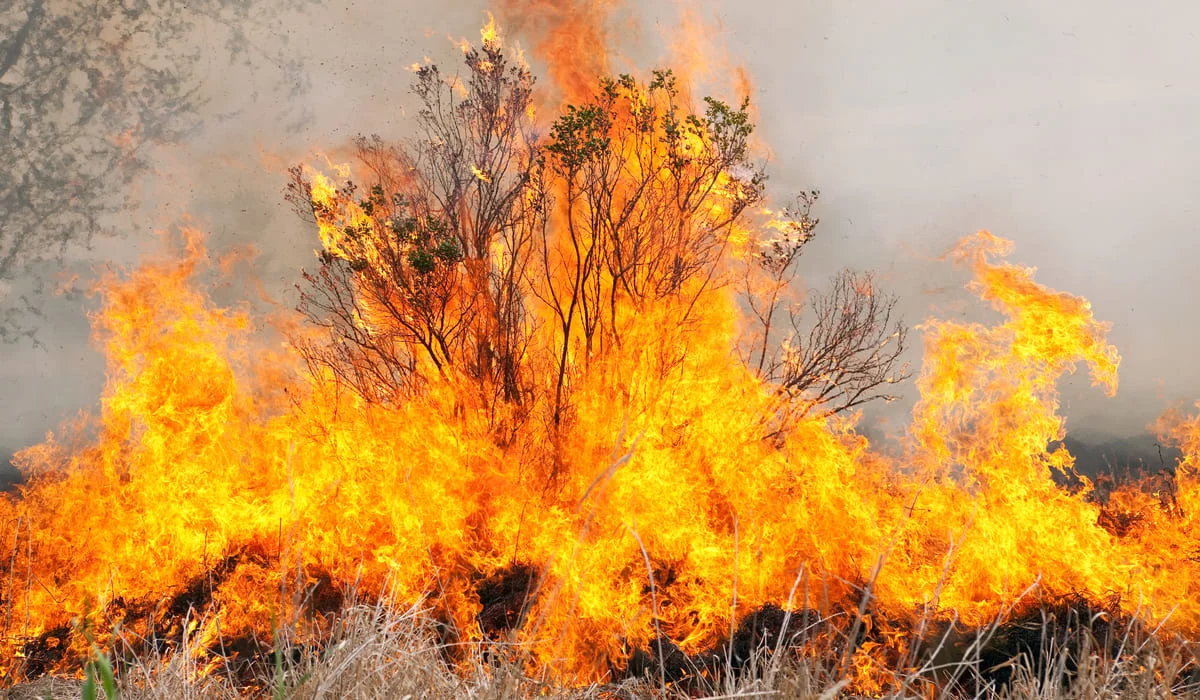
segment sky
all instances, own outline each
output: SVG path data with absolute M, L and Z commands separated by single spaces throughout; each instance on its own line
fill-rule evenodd
M 1063 383 L 1064 410 L 1073 433 L 1121 436 L 1139 432 L 1172 402 L 1200 400 L 1200 365 L 1189 359 L 1197 340 L 1200 240 L 1194 233 L 1200 175 L 1200 62 L 1196 62 L 1200 4 L 1152 0 L 1136 4 L 1107 1 L 1010 2 L 851 0 L 816 2 L 742 0 L 695 4 L 694 15 L 713 28 L 709 39 L 751 74 L 760 136 L 769 149 L 770 193 L 781 202 L 800 189 L 820 188 L 820 226 L 800 265 L 806 284 L 816 287 L 841 267 L 876 270 L 881 284 L 900 297 L 905 320 L 916 326 L 926 317 L 991 318 L 962 288 L 967 276 L 936 259 L 961 237 L 984 227 L 1015 242 L 1014 262 L 1038 268 L 1038 281 L 1089 299 L 1123 355 L 1120 392 L 1110 400 L 1081 373 Z M 252 244 L 260 250 L 256 272 L 283 305 L 294 304 L 299 268 L 311 263 L 316 242 L 283 200 L 284 168 L 319 150 L 337 150 L 358 132 L 404 137 L 409 64 L 427 57 L 456 60 L 448 36 L 476 38 L 488 5 L 480 2 L 435 3 L 346 1 L 321 4 L 262 32 L 261 65 L 227 66 L 219 42 L 197 33 L 200 60 L 209 62 L 204 125 L 185 142 L 153 151 L 154 171 L 137 183 L 141 206 L 118 220 L 121 237 L 103 239 L 58 270 L 45 265 L 9 282 L 9 294 L 53 285 L 74 274 L 87 281 L 108 262 L 128 264 L 159 247 L 154 230 L 187 221 L 210 232 L 213 249 Z M 42 346 L 1 346 L 0 454 L 37 442 L 63 420 L 96 406 L 104 383 L 103 359 L 89 341 L 87 297 L 44 295 Z M 627 8 L 619 39 L 644 68 L 659 52 L 681 16 L 677 4 L 656 1 Z M 280 55 L 304 59 L 301 91 L 277 83 L 296 77 L 276 69 Z M 231 301 L 253 292 L 248 282 L 221 290 Z M 877 417 L 902 422 L 896 410 Z

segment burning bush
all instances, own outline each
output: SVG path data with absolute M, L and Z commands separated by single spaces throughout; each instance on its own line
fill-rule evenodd
M 194 231 L 179 254 L 101 282 L 97 335 L 108 355 L 110 377 L 98 417 L 17 456 L 28 481 L 6 500 L 6 680 L 78 666 L 95 644 L 119 650 L 118 670 L 149 654 L 199 675 L 258 678 L 336 657 L 357 668 L 341 643 L 361 638 L 335 615 L 343 597 L 413 606 L 414 638 L 383 624 L 382 638 L 407 650 L 395 658 L 367 643 L 376 659 L 411 659 L 411 639 L 435 639 L 436 661 L 469 673 L 478 664 L 534 672 L 562 687 L 643 675 L 704 692 L 786 666 L 867 694 L 967 687 L 941 664 L 943 650 L 965 638 L 959 661 L 981 684 L 1018 681 L 992 671 L 1007 653 L 1030 655 L 1021 605 L 1032 595 L 1104 602 L 1105 613 L 1156 626 L 1164 636 L 1200 631 L 1196 465 L 1200 420 L 1173 415 L 1161 426 L 1184 450 L 1170 502 L 1129 487 L 1097 504 L 1089 482 L 1064 490 L 1052 478 L 1071 469 L 1058 408 L 1056 380 L 1084 362 L 1098 385 L 1115 392 L 1118 355 L 1086 301 L 1037 284 L 1032 271 L 1004 261 L 1011 244 L 984 231 L 966 238 L 950 255 L 973 273 L 972 289 L 1002 316 L 994 326 L 928 320 L 912 428 L 900 458 L 887 457 L 854 432 L 853 409 L 904 378 L 905 330 L 868 276 L 843 273 L 809 321 L 785 302 L 796 258 L 813 237 L 812 192 L 781 216 L 762 210 L 765 176 L 755 164 L 749 104 L 708 99 L 698 112 L 679 77 L 668 71 L 606 79 L 540 125 L 530 69 L 508 53 L 490 23 L 479 47 L 465 50 L 466 75 L 446 79 L 434 66 L 417 70 L 418 138 L 403 147 L 361 138 L 357 178 L 296 169 L 289 194 L 316 226 L 320 266 L 304 278 L 301 328 L 283 349 L 263 349 L 248 311 L 219 308 L 197 287 L 206 252 Z M 1076 675 L 1088 656 L 1078 645 L 1065 650 Z M 1133 525 L 1114 518 L 1117 506 L 1143 514 Z M 1000 628 L 992 646 L 979 643 L 978 631 Z M 1079 620 L 1055 617 L 1074 635 Z

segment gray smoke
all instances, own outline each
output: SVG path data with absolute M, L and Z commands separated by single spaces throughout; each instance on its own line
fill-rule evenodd
M 950 318 L 989 318 L 961 289 L 967 277 L 934 260 L 960 237 L 982 227 L 1016 241 L 1015 261 L 1039 268 L 1038 280 L 1091 300 L 1098 317 L 1113 322 L 1112 340 L 1122 351 L 1121 390 L 1114 400 L 1087 386 L 1085 371 L 1064 382 L 1064 408 L 1075 435 L 1124 437 L 1138 434 L 1170 402 L 1200 397 L 1200 366 L 1185 359 L 1194 343 L 1200 237 L 1193 235 L 1194 193 L 1200 188 L 1200 67 L 1194 56 L 1200 6 L 1155 0 L 1137 5 L 1103 1 L 984 3 L 870 0 L 834 3 L 709 3 L 697 14 L 722 20 L 719 40 L 750 68 L 763 140 L 771 146 L 771 191 L 782 199 L 795 189 L 821 188 L 821 226 L 802 263 L 807 282 L 816 287 L 841 266 L 878 270 L 878 279 L 901 298 L 905 317 L 915 324 L 931 313 Z M 483 3 L 346 3 L 309 6 L 258 32 L 246 62 L 228 66 L 226 47 L 196 35 L 207 102 L 188 136 L 149 155 L 154 169 L 135 183 L 138 206 L 111 219 L 120 236 L 98 239 L 91 251 L 73 250 L 64 263 L 35 265 L 0 283 L 0 304 L 28 297 L 41 315 L 38 342 L 2 345 L 0 455 L 38 441 L 64 419 L 95 406 L 104 381 L 102 360 L 88 342 L 86 297 L 50 294 L 64 276 L 92 277 L 95 266 L 110 260 L 126 264 L 159 246 L 151 231 L 190 219 L 212 233 L 212 248 L 251 244 L 261 250 L 257 273 L 284 306 L 294 303 L 291 286 L 316 245 L 282 200 L 283 167 L 318 150 L 337 151 L 359 132 L 403 136 L 410 64 L 428 56 L 446 62 L 457 60 L 447 36 L 475 38 L 485 17 Z M 646 42 L 676 22 L 677 7 L 663 1 L 637 9 Z M 902 406 L 868 417 L 903 424 Z

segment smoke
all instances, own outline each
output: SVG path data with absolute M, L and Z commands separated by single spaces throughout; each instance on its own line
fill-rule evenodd
M 149 149 L 143 155 L 149 166 L 130 184 L 112 178 L 113 200 L 129 199 L 132 205 L 103 221 L 111 235 L 97 237 L 89 249 L 72 248 L 61 261 L 25 267 L 0 290 L 0 312 L 16 304 L 31 308 L 38 328 L 36 340 L 1 345 L 0 377 L 6 398 L 0 411 L 0 469 L 8 463 L 7 453 L 35 443 L 81 410 L 92 410 L 104 384 L 104 360 L 91 344 L 87 314 L 95 303 L 83 293 L 106 265 L 130 265 L 160 247 L 157 233 L 188 223 L 209 232 L 212 251 L 241 247 L 258 250 L 254 272 L 264 291 L 283 307 L 294 306 L 299 270 L 311 261 L 317 244 L 283 199 L 287 167 L 322 152 L 335 154 L 360 131 L 402 136 L 411 64 L 427 55 L 457 59 L 449 33 L 476 35 L 484 10 L 482 3 L 422 8 L 382 8 L 370 2 L 340 3 L 336 8 L 290 0 L 262 0 L 290 9 L 277 16 L 281 24 L 256 26 L 253 46 L 234 57 L 222 33 L 200 22 L 180 52 L 195 55 L 199 112 L 190 119 L 199 126 L 178 140 Z M 244 289 L 230 289 L 217 297 L 230 302 L 258 297 L 256 286 L 247 280 Z M 54 293 L 70 279 L 68 296 Z
M 907 320 L 917 323 L 931 313 L 954 318 L 976 314 L 979 306 L 960 306 L 963 277 L 934 260 L 960 236 L 983 227 L 1016 242 L 1014 260 L 1038 268 L 1039 281 L 1091 300 L 1097 317 L 1113 323 L 1110 339 L 1123 355 L 1120 392 L 1111 400 L 1089 387 L 1086 376 L 1066 379 L 1063 406 L 1072 433 L 1094 437 L 1140 433 L 1166 405 L 1200 396 L 1200 368 L 1185 359 L 1197 340 L 1193 322 L 1200 281 L 1190 270 L 1200 249 L 1195 233 L 1194 191 L 1200 182 L 1200 139 L 1191 126 L 1200 115 L 1200 69 L 1192 58 L 1195 38 L 1187 34 L 1200 12 L 1160 1 L 1136 8 L 1115 3 L 1022 3 L 988 6 L 928 0 L 902 6 L 884 3 L 780 4 L 769 12 L 725 12 L 726 43 L 739 49 L 757 83 L 762 135 L 774 151 L 772 188 L 784 191 L 818 185 L 822 191 L 818 235 L 803 262 L 808 281 L 818 285 L 830 269 L 846 265 L 880 270 L 880 281 L 900 295 Z
M 1038 267 L 1040 281 L 1091 300 L 1097 317 L 1114 323 L 1110 339 L 1122 351 L 1121 389 L 1113 400 L 1088 387 L 1087 377 L 1069 378 L 1063 400 L 1073 434 L 1139 434 L 1168 403 L 1200 396 L 1200 365 L 1185 360 L 1196 341 L 1193 320 L 1200 282 L 1193 272 L 1200 242 L 1192 233 L 1195 191 L 1200 183 L 1200 73 L 1186 29 L 1200 23 L 1200 10 L 1160 1 L 1142 5 L 1025 2 L 988 6 L 934 0 L 899 6 L 877 0 L 859 3 L 715 2 L 693 10 L 691 21 L 733 56 L 713 63 L 707 81 L 723 86 L 740 84 L 739 61 L 751 76 L 761 141 L 771 147 L 771 192 L 781 200 L 797 189 L 821 188 L 818 235 L 802 262 L 806 283 L 817 288 L 841 266 L 878 270 L 878 281 L 900 297 L 905 318 L 916 324 L 931 313 L 954 319 L 987 312 L 963 303 L 965 274 L 935 260 L 960 236 L 985 227 L 1016 242 L 1015 260 Z M 0 374 L 8 399 L 0 410 L 0 455 L 38 441 L 64 419 L 93 406 L 103 384 L 103 362 L 88 342 L 86 296 L 53 296 L 53 287 L 77 275 L 81 290 L 103 262 L 130 263 L 159 244 L 152 232 L 185 220 L 212 233 L 212 249 L 251 245 L 259 251 L 255 273 L 281 306 L 294 304 L 292 286 L 317 245 L 283 200 L 284 168 L 319 151 L 335 154 L 360 132 L 403 137 L 408 111 L 409 64 L 430 58 L 448 64 L 458 59 L 451 38 L 475 37 L 486 16 L 483 2 L 391 5 L 353 2 L 308 6 L 262 34 L 246 62 L 229 67 L 225 47 L 197 33 L 207 101 L 197 131 L 152 153 L 153 170 L 133 184 L 139 205 L 111 223 L 123 235 L 99 240 L 91 252 L 74 254 L 60 270 L 43 265 L 7 282 L 6 303 L 26 295 L 42 314 L 40 345 L 4 345 Z M 616 40 L 629 55 L 687 55 L 693 43 L 669 44 L 680 8 L 664 2 L 622 9 L 612 2 L 553 4 L 506 0 L 495 10 L 506 36 L 555 24 L 549 42 L 528 48 L 539 76 L 574 95 L 597 69 L 630 69 L 604 52 L 604 43 Z M 610 35 L 571 31 L 576 12 L 609 15 Z M 905 403 L 867 419 L 902 425 Z

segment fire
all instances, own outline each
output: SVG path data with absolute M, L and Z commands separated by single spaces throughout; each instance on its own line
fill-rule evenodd
M 534 56 L 546 62 L 552 84 L 561 92 L 560 96 L 566 103 L 590 96 L 597 77 L 609 73 L 609 33 L 606 28 L 610 17 L 621 3 L 617 0 L 504 0 L 499 4 L 505 13 L 528 23 L 538 39 L 534 48 Z
M 500 32 L 493 15 L 488 12 L 488 21 L 484 27 L 480 30 L 481 41 L 484 46 L 498 48 L 502 47 Z
M 480 180 L 486 183 L 491 183 L 491 178 L 487 173 L 476 166 L 472 166 L 471 169 L 474 176 Z
M 364 194 L 310 169 L 303 176 L 316 221 L 322 273 L 346 275 L 330 289 L 360 295 L 343 325 L 294 330 L 281 348 L 263 318 L 217 305 L 203 292 L 206 254 L 200 232 L 184 231 L 181 250 L 96 285 L 104 306 L 94 320 L 110 376 L 98 413 L 18 455 L 27 482 L 2 502 L 9 569 L 5 594 L 7 679 L 68 665 L 86 653 L 80 620 L 105 643 L 115 634 L 178 640 L 191 633 L 215 656 L 217 640 L 268 636 L 285 624 L 300 638 L 320 634 L 347 594 L 422 602 L 463 641 L 506 636 L 530 649 L 530 665 L 571 683 L 601 680 L 663 637 L 689 655 L 712 650 L 755 611 L 782 609 L 821 620 L 821 635 L 860 635 L 846 663 L 862 692 L 880 691 L 919 635 L 918 620 L 981 626 L 1013 609 L 1033 588 L 1046 597 L 1079 594 L 1184 634 L 1200 634 L 1199 418 L 1169 413 L 1158 428 L 1186 452 L 1168 496 L 1126 486 L 1102 505 L 1085 479 L 1075 491 L 1055 484 L 1073 463 L 1066 450 L 1047 448 L 1066 434 L 1055 382 L 1082 364 L 1108 394 L 1116 391 L 1119 356 L 1086 300 L 1039 285 L 1032 270 L 1007 262 L 1012 244 L 984 231 L 966 238 L 948 256 L 973 274 L 970 289 L 1002 317 L 994 326 L 926 321 L 919 397 L 902 457 L 889 457 L 855 432 L 854 418 L 807 415 L 783 422 L 779 393 L 736 356 L 744 314 L 730 284 L 756 244 L 777 240 L 785 225 L 758 205 L 762 185 L 745 163 L 741 109 L 713 105 L 705 123 L 673 118 L 686 100 L 667 74 L 613 80 L 596 93 L 591 74 L 606 61 L 601 51 L 587 63 L 551 63 L 559 87 L 584 107 L 563 114 L 541 180 L 517 180 L 485 152 L 461 174 L 464 209 L 514 192 L 505 237 L 456 240 L 439 233 L 410 173 L 375 170 L 389 185 Z M 579 54 L 578 40 L 597 34 L 604 6 L 566 4 L 549 21 L 577 29 L 551 33 L 538 55 Z M 481 53 L 466 52 L 491 77 L 507 71 L 496 23 L 489 18 Z M 616 210 L 638 238 L 635 251 L 598 223 Z M 1119 533 L 1106 525 L 1115 513 L 1137 514 L 1140 525 Z M 504 603 L 486 592 L 507 586 L 530 593 Z M 518 279 L 503 276 L 517 258 L 529 263 Z M 372 364 L 371 354 L 387 351 L 394 365 Z M 52 636 L 64 645 L 52 652 L 36 645 Z M 484 88 L 458 80 L 459 94 Z M 414 316 L 434 307 L 440 319 Z

